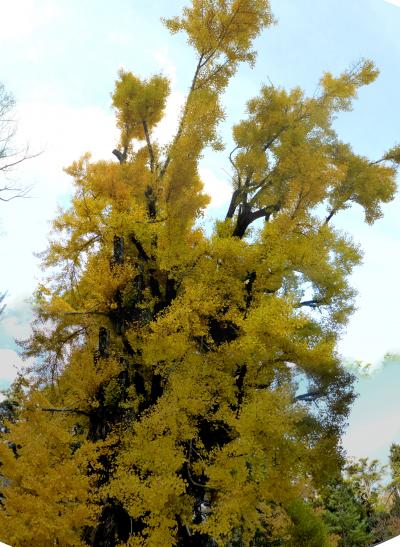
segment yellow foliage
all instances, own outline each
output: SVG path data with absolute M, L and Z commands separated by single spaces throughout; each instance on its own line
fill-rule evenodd
M 131 73 L 121 70 L 115 86 L 115 90 L 112 96 L 113 105 L 117 112 L 117 122 L 121 132 L 121 143 L 123 147 L 128 146 L 133 138 L 144 140 L 145 132 L 143 124 L 147 123 L 149 129 L 153 128 L 161 119 L 165 108 L 166 100 L 169 94 L 169 83 L 167 79 L 160 75 L 154 76 L 148 80 L 142 81 Z
M 208 204 L 198 166 L 205 147 L 222 150 L 217 128 L 224 116 L 220 97 L 241 61 L 254 63 L 253 40 L 273 21 L 268 0 L 193 0 L 181 16 L 164 22 L 173 33 L 183 31 L 199 56 L 175 136 L 165 148 L 154 141 L 152 131 L 163 117 L 170 83 L 159 74 L 144 80 L 121 70 L 112 95 L 122 150 L 113 150 L 119 160 L 92 162 L 88 153 L 65 170 L 74 179 L 75 191 L 70 207 L 56 216 L 48 250 L 43 255 L 43 267 L 54 270 L 35 292 L 33 335 L 22 344 L 26 356 L 38 359 L 10 421 L 0 443 L 3 503 L 0 507 L 0 535 L 12 545 L 93 545 L 100 536 L 108 545 L 169 546 L 197 541 L 250 545 L 258 533 L 267 540 L 292 541 L 291 503 L 321 489 L 341 468 L 340 438 L 353 397 L 352 379 L 338 359 L 336 345 L 340 330 L 352 313 L 354 293 L 348 278 L 362 256 L 355 243 L 333 226 L 334 215 L 356 203 L 363 208 L 367 224 L 382 216 L 381 205 L 393 199 L 400 147 L 394 147 L 375 162 L 356 154 L 336 133 L 331 124 L 336 112 L 349 109 L 360 87 L 373 82 L 378 72 L 369 60 L 336 77 L 327 72 L 321 79 L 319 95 L 309 98 L 298 87 L 290 91 L 263 85 L 259 95 L 248 102 L 246 118 L 233 127 L 235 147 L 231 154 L 233 192 L 225 220 L 218 220 L 209 235 L 198 224 Z M 310 402 L 320 398 L 325 410 L 317 415 Z
M 36 545 L 45 547 L 56 541 L 61 545 L 82 546 L 86 544 L 81 540 L 81 528 L 96 521 L 97 511 L 90 493 L 90 480 L 86 471 L 86 460 L 82 458 L 79 449 L 73 452 L 72 441 L 69 431 L 73 422 L 60 414 L 46 413 L 42 409 L 52 405 L 40 393 L 33 393 L 26 402 L 24 412 L 20 415 L 18 423 L 13 426 L 12 442 L 16 444 L 17 458 L 4 441 L 0 445 L 0 456 L 2 464 L 2 476 L 9 477 L 6 484 L 1 484 L 4 504 L 0 511 L 0 524 L 1 536 L 13 545 Z

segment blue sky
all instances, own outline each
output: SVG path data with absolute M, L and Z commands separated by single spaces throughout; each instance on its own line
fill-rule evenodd
M 57 204 L 66 204 L 71 194 L 70 179 L 61 171 L 88 149 L 95 159 L 110 158 L 117 137 L 110 102 L 110 95 L 120 66 L 145 78 L 155 72 L 165 72 L 172 80 L 172 93 L 166 117 L 158 129 L 159 139 L 166 141 L 173 132 L 178 112 L 191 78 L 194 57 L 183 36 L 171 37 L 158 18 L 178 14 L 186 2 L 182 0 L 116 0 L 112 3 L 104 0 L 57 0 L 15 0 L 2 6 L 2 29 L 0 45 L 4 53 L 0 60 L 0 81 L 16 96 L 19 146 L 29 143 L 32 152 L 44 150 L 40 156 L 21 165 L 11 176 L 16 184 L 35 185 L 29 199 L 14 201 L 0 207 L 0 290 L 8 289 L 7 310 L 0 324 L 0 389 L 11 380 L 19 363 L 14 338 L 29 335 L 30 311 L 27 302 L 41 275 L 34 253 L 44 249 L 50 221 L 55 215 Z M 312 95 L 324 70 L 339 73 L 363 57 L 374 60 L 381 72 L 378 81 L 362 91 L 353 111 L 338 118 L 336 126 L 342 139 L 352 144 L 356 152 L 377 158 L 400 139 L 399 77 L 400 71 L 400 0 L 271 0 L 272 9 L 277 19 L 277 25 L 267 30 L 257 41 L 258 58 L 255 68 L 241 67 L 223 99 L 227 118 L 220 129 L 230 151 L 230 126 L 243 116 L 246 100 L 257 94 L 261 84 L 269 82 L 288 88 L 299 85 Z M 382 366 L 386 352 L 400 353 L 399 291 L 400 242 L 399 198 L 384 208 L 385 216 L 370 228 L 363 224 L 361 211 L 356 207 L 337 217 L 336 226 L 349 231 L 365 250 L 364 263 L 353 274 L 352 283 L 358 290 L 357 309 L 338 348 L 345 359 L 371 362 L 376 369 L 372 376 L 360 379 L 358 385 L 360 395 L 354 406 L 343 445 L 353 455 L 386 458 L 391 441 L 400 441 L 400 399 L 397 395 L 400 378 L 400 363 L 393 361 Z M 222 216 L 229 194 L 229 170 L 226 155 L 207 152 L 200 171 L 213 200 L 208 217 Z

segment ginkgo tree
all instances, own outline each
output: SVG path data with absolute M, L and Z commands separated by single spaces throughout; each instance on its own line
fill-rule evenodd
M 382 215 L 381 206 L 394 198 L 399 149 L 393 148 L 374 161 L 357 154 L 339 138 L 331 124 L 336 114 L 350 109 L 360 87 L 372 83 L 379 73 L 371 61 L 363 61 L 336 77 L 328 72 L 321 77 L 319 94 L 309 98 L 298 87 L 290 92 L 267 84 L 247 105 L 247 117 L 232 127 L 235 146 L 227 158 L 232 172 L 232 193 L 226 214 L 208 237 L 198 222 L 209 202 L 198 169 L 204 148 L 224 149 L 216 128 L 224 116 L 220 97 L 241 62 L 254 63 L 253 41 L 273 20 L 268 0 L 193 0 L 180 17 L 163 21 L 172 33 L 183 32 L 198 56 L 176 134 L 168 146 L 159 146 L 152 133 L 162 118 L 170 90 L 169 80 L 160 74 L 144 79 L 121 70 L 112 98 L 121 138 L 109 161 L 92 162 L 89 153 L 68 167 L 75 189 L 70 206 L 55 219 L 49 249 L 43 254 L 43 268 L 51 272 L 35 292 L 33 334 L 22 345 L 25 356 L 38 358 L 25 381 L 30 385 L 14 392 L 16 414 L 9 422 L 0 447 L 1 475 L 0 537 L 11 545 L 269 545 L 284 540 L 286 545 L 329 545 L 329 538 L 308 502 L 339 473 L 344 461 L 340 439 L 353 398 L 352 375 L 342 366 L 335 346 L 353 308 L 354 291 L 347 282 L 353 267 L 361 262 L 361 252 L 349 236 L 334 228 L 335 215 L 358 203 L 370 225 Z

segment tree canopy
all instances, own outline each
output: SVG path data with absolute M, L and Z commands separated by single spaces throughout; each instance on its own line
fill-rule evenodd
M 197 167 L 205 147 L 224 148 L 216 129 L 224 116 L 220 97 L 241 62 L 254 63 L 253 41 L 273 20 L 268 0 L 193 0 L 180 16 L 163 22 L 172 33 L 184 32 L 198 58 L 175 138 L 164 148 L 153 138 L 154 127 L 162 119 L 170 87 L 167 77 L 156 75 L 145 79 L 121 70 L 111 98 L 121 136 L 112 159 L 93 163 L 88 152 L 66 170 L 75 182 L 71 205 L 56 217 L 48 250 L 43 254 L 43 268 L 50 273 L 35 292 L 33 335 L 21 343 L 25 356 L 38 358 L 29 376 L 29 387 L 19 391 L 17 415 L 9 421 L 0 448 L 1 472 L 4 478 L 0 516 L 0 538 L 14 545 L 244 545 L 329 545 L 328 528 L 307 500 L 326 491 L 345 463 L 340 440 L 354 395 L 353 378 L 340 361 L 335 344 L 353 309 L 354 289 L 348 285 L 350 272 L 361 261 L 361 251 L 348 235 L 334 228 L 334 216 L 355 204 L 363 209 L 365 221 L 371 224 L 382 215 L 382 205 L 393 199 L 400 151 L 395 147 L 373 161 L 356 153 L 333 129 L 336 114 L 349 110 L 360 88 L 373 82 L 379 73 L 373 63 L 366 59 L 338 76 L 323 74 L 317 95 L 308 98 L 299 87 L 289 91 L 266 84 L 247 104 L 247 116 L 232 127 L 235 147 L 227 157 L 232 169 L 232 193 L 225 219 L 216 222 L 210 237 L 197 223 L 209 202 Z

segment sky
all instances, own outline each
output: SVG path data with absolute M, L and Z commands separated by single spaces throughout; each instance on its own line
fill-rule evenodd
M 68 205 L 72 190 L 71 180 L 62 170 L 89 150 L 95 159 L 111 159 L 117 138 L 110 95 L 121 66 L 143 78 L 160 71 L 171 78 L 172 90 L 165 117 L 156 131 L 160 141 L 167 142 L 176 127 L 177 117 L 189 85 L 194 67 L 194 55 L 181 35 L 171 37 L 159 19 L 177 14 L 186 3 L 182 0 L 115 0 L 111 3 L 105 0 L 15 0 L 2 5 L 2 26 L 0 45 L 4 53 L 0 59 L 0 80 L 16 99 L 17 147 L 28 145 L 30 153 L 40 155 L 22 164 L 9 175 L 11 183 L 33 187 L 28 197 L 0 205 L 0 291 L 7 290 L 7 308 L 0 321 L 0 389 L 7 387 L 21 364 L 14 339 L 28 337 L 30 329 L 31 314 L 29 300 L 43 274 L 34 254 L 45 249 L 49 230 L 58 207 Z M 232 142 L 230 127 L 244 116 L 246 101 L 257 94 L 261 85 L 268 82 L 287 88 L 300 86 L 312 95 L 324 70 L 337 74 L 364 58 L 371 58 L 382 72 L 375 83 L 362 90 L 352 112 L 340 115 L 334 124 L 342 140 L 350 142 L 357 153 L 376 159 L 400 140 L 400 110 L 398 101 L 400 65 L 400 0 L 270 0 L 277 24 L 264 32 L 256 41 L 258 56 L 255 68 L 242 65 L 223 98 L 226 117 L 220 129 L 226 145 L 225 153 L 205 153 L 200 172 L 213 202 L 206 213 L 209 220 L 224 215 L 230 194 L 228 153 Z M 363 264 L 355 269 L 350 282 L 358 291 L 357 308 L 339 345 L 339 350 L 344 360 L 371 363 L 374 373 L 361 377 L 356 385 L 360 395 L 353 407 L 343 444 L 349 455 L 386 459 L 391 441 L 400 442 L 400 399 L 397 394 L 400 378 L 400 360 L 384 358 L 386 354 L 400 355 L 400 290 L 398 286 L 400 259 L 400 200 L 398 196 L 393 202 L 383 207 L 384 216 L 371 227 L 363 223 L 361 210 L 356 206 L 335 218 L 335 225 L 349 232 L 364 250 Z

